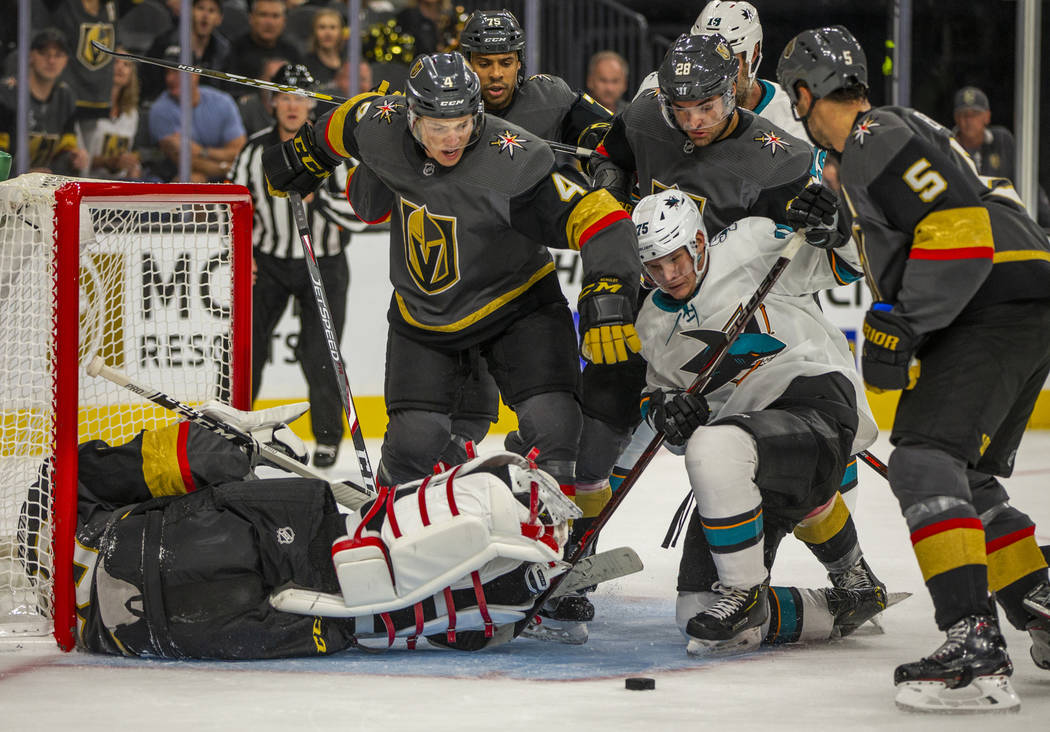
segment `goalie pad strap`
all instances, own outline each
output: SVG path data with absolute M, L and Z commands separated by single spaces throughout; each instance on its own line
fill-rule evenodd
M 452 594 L 451 587 L 444 588 L 444 595 L 446 607 L 446 611 L 449 619 L 446 634 L 447 639 L 450 644 L 456 643 L 456 634 L 455 630 L 456 622 L 456 613 L 454 601 Z
M 427 476 L 423 481 L 417 493 L 417 497 L 419 506 L 419 510 L 423 526 L 430 526 L 430 520 L 426 504 L 426 490 L 432 476 Z
M 478 608 L 484 622 L 486 638 L 491 638 L 494 631 L 494 625 L 488 610 L 484 592 L 479 572 L 475 570 L 471 574 L 474 590 L 478 605 Z
M 395 513 L 396 490 L 391 489 L 386 496 L 386 518 L 395 539 L 401 537 L 402 533 L 398 524 Z
M 457 516 L 459 512 L 455 499 L 453 487 L 453 479 L 463 465 L 460 465 L 450 472 L 449 476 L 446 482 L 446 491 L 449 508 L 452 516 Z

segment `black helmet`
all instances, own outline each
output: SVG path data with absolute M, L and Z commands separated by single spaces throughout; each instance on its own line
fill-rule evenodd
M 459 37 L 460 48 L 463 53 L 496 54 L 521 52 L 525 45 L 525 35 L 517 19 L 509 10 L 476 10 L 467 18 Z
M 312 91 L 316 89 L 317 83 L 310 71 L 305 65 L 297 63 L 287 63 L 280 67 L 271 79 L 272 83 L 283 86 Z
M 476 10 L 469 17 L 465 23 L 459 37 L 459 49 L 469 59 L 471 53 L 484 54 L 499 54 L 516 52 L 521 65 L 517 74 L 517 83 L 523 83 L 525 76 L 524 54 L 525 34 L 516 17 L 508 10 Z
M 406 94 L 409 125 L 415 135 L 416 123 L 419 117 L 452 118 L 468 115 L 474 115 L 474 130 L 471 142 L 480 134 L 480 126 L 483 109 L 480 81 L 463 56 L 457 52 L 427 55 L 418 58 L 412 66 L 406 86 Z
M 715 96 L 722 96 L 726 105 L 727 117 L 735 107 L 734 84 L 737 79 L 739 61 L 733 53 L 729 42 L 720 34 L 687 35 L 683 33 L 675 42 L 664 58 L 658 70 L 661 105 L 665 120 L 674 128 L 679 128 L 669 107 L 679 101 L 699 101 Z
M 798 82 L 803 82 L 815 98 L 820 98 L 843 87 L 861 86 L 866 90 L 868 86 L 866 55 L 856 39 L 843 25 L 807 30 L 797 35 L 788 43 L 780 57 L 777 69 L 778 81 L 785 90 L 792 104 L 798 104 L 798 95 L 795 87 Z

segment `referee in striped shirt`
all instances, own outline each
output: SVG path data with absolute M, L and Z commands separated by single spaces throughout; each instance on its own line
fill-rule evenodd
M 311 115 L 316 101 L 299 95 L 275 94 L 273 100 L 274 125 L 251 136 L 228 175 L 231 181 L 246 186 L 252 193 L 254 206 L 253 251 L 258 274 L 253 291 L 253 328 L 252 381 L 253 399 L 258 395 L 264 365 L 269 358 L 272 335 L 290 297 L 294 297 L 299 308 L 301 329 L 295 351 L 307 382 L 312 428 L 317 441 L 313 461 L 318 468 L 334 465 L 343 436 L 343 409 L 298 233 L 288 199 L 270 196 L 262 165 L 262 153 L 266 148 L 292 138 Z M 306 198 L 313 245 L 338 337 L 341 342 L 350 270 L 344 253 L 352 232 L 366 227 L 355 215 L 345 196 L 345 183 L 349 172 L 344 163 L 336 170 L 316 193 Z M 272 79 L 275 83 L 309 89 L 316 83 L 305 65 L 285 64 Z

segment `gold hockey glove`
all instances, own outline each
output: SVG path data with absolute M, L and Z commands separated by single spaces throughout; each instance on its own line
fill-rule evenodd
M 633 323 L 634 317 L 632 292 L 618 277 L 604 276 L 584 287 L 578 299 L 579 328 L 582 339 L 581 353 L 584 358 L 595 364 L 613 364 L 627 361 L 630 352 L 639 352 L 641 344 Z

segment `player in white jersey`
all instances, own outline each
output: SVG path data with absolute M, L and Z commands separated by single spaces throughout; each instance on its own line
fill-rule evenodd
M 690 35 L 717 33 L 723 36 L 729 43 L 732 51 L 740 61 L 737 85 L 737 105 L 763 117 L 799 139 L 810 140 L 801 123 L 794 115 L 787 95 L 778 83 L 757 77 L 762 57 L 763 33 L 757 10 L 751 3 L 712 0 L 703 9 L 689 31 Z M 654 71 L 644 78 L 635 96 L 642 94 L 646 90 L 658 88 L 658 72 Z
M 761 626 L 767 614 L 768 574 L 779 540 L 798 524 L 839 525 L 849 517 L 837 491 L 849 457 L 870 445 L 878 434 L 843 334 L 825 319 L 812 295 L 817 289 L 833 285 L 836 277 L 824 252 L 808 247 L 798 254 L 737 340 L 701 395 L 686 391 L 724 339 L 724 332 L 779 255 L 791 230 L 766 218 L 750 217 L 734 223 L 709 242 L 697 205 L 680 191 L 666 190 L 641 199 L 633 214 L 639 239 L 639 254 L 648 276 L 657 287 L 643 306 L 636 323 L 648 369 L 642 409 L 651 428 L 664 432 L 668 445 L 684 451 L 687 472 L 697 504 L 702 532 L 686 542 L 679 579 L 679 608 L 695 611 L 685 625 L 691 653 L 729 652 L 751 648 L 761 640 Z M 885 587 L 868 585 L 871 602 L 885 605 Z M 853 552 L 858 564 L 865 564 L 857 545 Z

